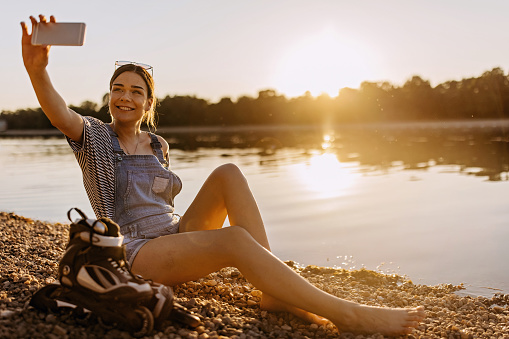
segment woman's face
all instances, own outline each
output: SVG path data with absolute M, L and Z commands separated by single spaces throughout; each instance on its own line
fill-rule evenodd
M 113 82 L 110 93 L 109 108 L 113 119 L 125 122 L 142 120 L 143 117 L 146 111 L 150 110 L 152 103 L 152 99 L 148 99 L 148 89 L 146 84 L 142 77 L 136 73 L 127 71 L 119 75 Z

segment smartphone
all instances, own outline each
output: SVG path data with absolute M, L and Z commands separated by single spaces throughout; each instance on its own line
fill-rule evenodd
M 50 45 L 73 46 L 82 46 L 85 40 L 86 24 L 84 23 L 67 23 L 37 23 L 34 27 L 32 34 L 32 39 L 31 41 L 32 45 Z

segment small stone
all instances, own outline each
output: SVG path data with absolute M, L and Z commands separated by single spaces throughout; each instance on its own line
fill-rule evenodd
M 292 327 L 286 324 L 282 326 L 281 325 L 281 329 L 285 330 L 286 331 L 292 331 Z
M 463 330 L 459 331 L 461 339 L 470 339 L 472 337 L 471 334 L 468 333 Z
M 201 334 L 205 333 L 205 327 L 201 325 L 197 327 L 196 326 L 195 331 L 199 334 Z
M 52 333 L 58 336 L 64 336 L 67 332 L 67 330 L 63 328 L 58 325 L 55 325 L 53 329 Z
M 263 291 L 257 290 L 253 290 L 249 293 L 253 296 L 256 297 L 261 298 L 263 293 L 261 292 Z
M 17 312 L 10 310 L 3 310 L 1 311 L 0 312 L 0 318 L 8 318 L 14 315 Z
M 504 310 L 505 309 L 497 305 L 496 305 L 492 308 L 495 312 L 500 313 L 502 313 Z
M 48 323 L 55 323 L 56 321 L 57 320 L 55 315 L 50 313 L 46 316 L 45 321 Z

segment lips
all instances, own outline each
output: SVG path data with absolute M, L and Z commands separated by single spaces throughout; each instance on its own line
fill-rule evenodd
M 117 108 L 123 111 L 131 111 L 135 109 L 133 108 L 122 106 L 117 106 Z

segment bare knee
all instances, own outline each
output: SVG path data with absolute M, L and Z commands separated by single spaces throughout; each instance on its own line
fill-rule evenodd
M 232 182 L 239 179 L 244 181 L 246 180 L 244 175 L 237 165 L 236 165 L 232 163 L 228 163 L 222 165 L 218 167 L 213 171 L 211 175 L 215 178 L 222 181 L 223 182 Z
M 258 244 L 248 231 L 242 227 L 238 226 L 231 226 L 221 229 L 225 235 L 222 239 L 224 243 L 222 244 L 224 248 L 229 250 L 231 255 L 235 255 L 235 252 L 244 250 L 246 246 L 253 244 Z

